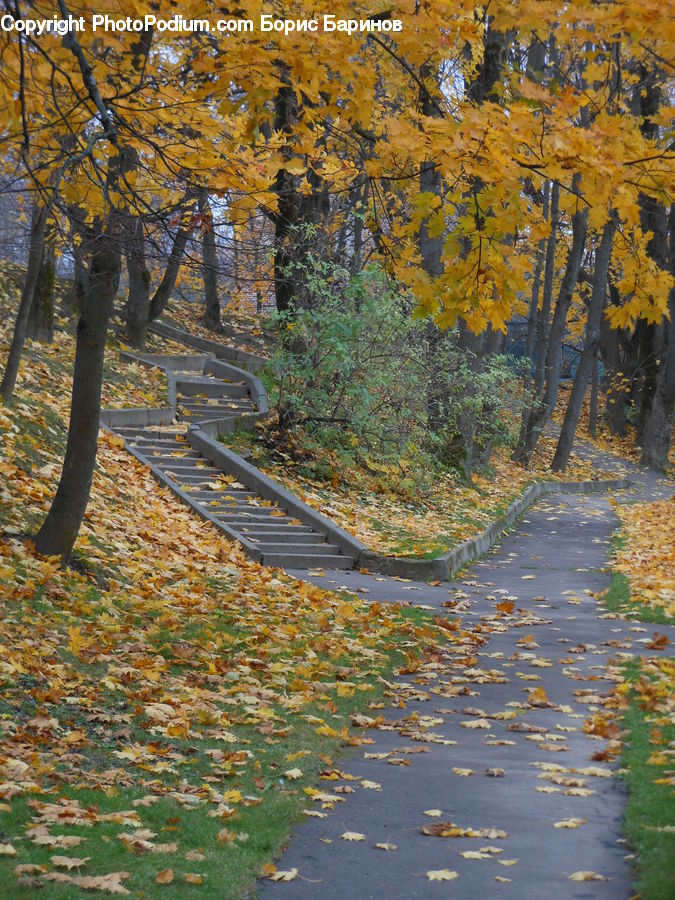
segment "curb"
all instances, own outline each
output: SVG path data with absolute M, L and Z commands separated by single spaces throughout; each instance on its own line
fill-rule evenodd
M 426 560 L 387 556 L 367 549 L 357 559 L 356 566 L 368 568 L 371 572 L 421 580 L 448 580 L 452 574 L 470 562 L 482 557 L 496 542 L 501 535 L 540 497 L 555 493 L 601 493 L 608 490 L 619 490 L 631 487 L 634 483 L 627 478 L 591 481 L 566 482 L 544 481 L 533 483 L 523 492 L 522 496 L 511 503 L 502 515 L 477 535 L 434 559 Z

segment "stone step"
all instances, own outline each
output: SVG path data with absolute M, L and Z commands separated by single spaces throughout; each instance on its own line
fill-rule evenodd
M 216 511 L 205 506 L 214 515 L 218 518 L 228 522 L 239 521 L 245 523 L 253 520 L 266 522 L 277 520 L 280 522 L 291 518 L 285 511 L 283 516 L 278 515 L 278 508 L 273 508 L 257 507 L 246 504 L 233 504 Z
M 282 553 L 263 552 L 262 561 L 264 565 L 282 567 L 290 569 L 322 568 L 339 569 L 352 569 L 354 564 L 352 558 L 339 554 L 314 555 L 301 552 L 295 553 L 288 552 Z
M 174 455 L 168 454 L 162 447 L 162 451 L 153 452 L 149 452 L 145 455 L 155 464 L 159 466 L 163 464 L 172 464 L 176 463 L 181 464 L 190 462 L 192 460 L 198 460 L 203 458 L 199 451 L 192 450 L 186 451 L 181 451 L 181 455 Z
M 130 442 L 133 448 L 146 459 L 154 464 L 154 460 L 161 455 L 169 454 L 180 449 L 178 445 L 174 447 L 164 447 L 158 448 L 155 444 L 147 445 L 140 443 L 136 443 Z
M 262 550 L 263 556 L 267 553 L 301 553 L 305 556 L 340 556 L 340 548 L 335 546 L 335 544 L 326 544 L 325 542 L 321 544 L 288 544 L 272 543 L 272 541 L 257 541 L 255 544 L 258 549 Z
M 129 439 L 134 437 L 153 438 L 160 440 L 174 440 L 178 437 L 183 435 L 183 431 L 155 431 L 145 427 L 116 427 L 113 431 L 126 439 Z
M 199 483 L 203 481 L 212 481 L 222 474 L 219 469 L 206 467 L 202 468 L 198 468 L 194 467 L 190 469 L 169 464 L 162 466 L 157 466 L 163 471 L 175 475 L 178 480 L 193 483 Z
M 249 387 L 244 383 L 239 384 L 227 383 L 210 379 L 196 381 L 195 379 L 185 380 L 177 380 L 177 391 L 180 397 L 189 397 L 194 398 L 202 396 L 213 398 L 215 397 L 231 399 L 250 399 Z
M 328 544 L 325 540 L 315 535 L 307 535 L 308 539 L 314 537 L 314 541 L 308 540 L 299 540 L 297 536 L 293 536 L 287 541 L 260 539 L 256 539 L 252 541 L 263 553 L 272 552 L 299 552 L 311 554 L 321 554 L 334 553 L 339 554 L 339 548 L 337 546 Z
M 199 499 L 196 501 L 210 510 L 230 509 L 235 502 L 248 505 L 246 502 L 248 497 L 258 497 L 253 491 L 240 490 L 232 491 L 224 491 L 190 492 L 191 498 L 196 499 L 196 494 L 201 493 L 207 493 L 213 495 L 213 500 L 205 499 Z
M 208 501 L 222 501 L 226 495 L 234 496 L 236 497 L 240 495 L 244 497 L 250 496 L 255 497 L 259 496 L 258 494 L 245 488 L 232 488 L 228 487 L 217 491 L 211 490 L 204 490 L 191 492 L 191 497 L 202 503 L 210 508 L 215 508 L 216 504 L 212 504 Z M 228 502 L 223 505 L 230 505 Z
M 222 411 L 214 411 L 208 407 L 201 407 L 200 409 L 183 412 L 179 412 L 176 417 L 178 422 L 187 422 L 194 423 L 205 420 L 216 419 L 235 419 L 240 417 L 242 413 L 235 410 L 230 410 L 226 413 Z
M 228 411 L 242 410 L 249 411 L 253 409 L 254 405 L 252 401 L 235 399 L 231 400 L 227 398 L 219 398 L 219 403 L 208 402 L 208 400 L 195 398 L 187 399 L 182 396 L 178 396 L 178 409 L 196 410 L 206 409 L 215 411 L 220 410 Z
M 301 524 L 297 525 L 293 524 L 285 524 L 279 519 L 280 524 L 272 523 L 256 523 L 245 526 L 240 529 L 243 534 L 254 537 L 267 536 L 277 539 L 283 535 L 295 536 L 305 534 L 314 534 L 313 530 L 310 526 Z

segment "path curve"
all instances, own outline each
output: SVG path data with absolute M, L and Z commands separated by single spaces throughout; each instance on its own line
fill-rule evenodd
M 458 582 L 439 586 L 350 573 L 311 579 L 327 588 L 363 592 L 371 600 L 413 603 L 448 613 L 449 602 L 473 635 L 461 649 L 400 680 L 395 697 L 405 705 L 369 714 L 385 716 L 385 729 L 369 728 L 364 735 L 372 741 L 337 763 L 338 768 L 357 779 L 321 782 L 328 793 L 342 786 L 355 789 L 323 817 L 302 821 L 277 865 L 280 870 L 299 870 L 293 883 L 258 882 L 256 897 L 401 900 L 453 896 L 469 900 L 492 898 L 609 898 L 619 900 L 631 897 L 631 863 L 620 830 L 626 794 L 613 766 L 591 758 L 606 745 L 582 732 L 584 720 L 601 706 L 592 699 L 612 689 L 611 668 L 629 654 L 641 654 L 655 627 L 608 617 L 593 595 L 609 586 L 609 544 L 618 521 L 607 497 L 557 495 L 540 501 L 483 561 L 475 563 Z M 632 467 L 638 488 L 618 495 L 619 501 L 670 496 L 673 487 L 657 476 Z M 484 838 L 425 836 L 420 828 L 442 822 L 487 831 Z M 527 707 L 529 691 L 542 686 L 551 705 Z M 458 875 L 451 883 L 430 881 L 425 872 L 448 869 Z M 568 877 L 578 871 L 594 872 L 609 880 L 578 883 Z M 496 603 L 514 597 L 513 613 L 498 613 Z M 346 842 L 340 835 L 350 831 L 366 835 L 364 841 Z M 554 827 L 568 819 L 583 820 L 576 828 Z M 377 843 L 392 843 L 399 849 L 388 851 L 374 848 Z M 482 859 L 460 855 L 485 848 Z M 675 629 L 657 626 L 674 640 Z M 547 771 L 544 766 L 561 766 L 564 772 Z M 503 770 L 504 776 L 484 774 L 489 770 Z M 440 810 L 441 816 L 426 815 L 426 810 Z

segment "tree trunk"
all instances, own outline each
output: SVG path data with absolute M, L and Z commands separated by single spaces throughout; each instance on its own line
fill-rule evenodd
M 191 226 L 180 226 L 175 235 L 168 263 L 161 281 L 150 302 L 148 319 L 151 323 L 163 313 L 173 292 L 182 261 L 186 245 L 192 231 Z
M 585 242 L 588 211 L 586 207 L 576 211 L 572 217 L 572 245 L 569 252 L 565 271 L 560 287 L 549 333 L 544 365 L 545 387 L 543 396 L 529 418 L 524 440 L 521 446 L 517 448 L 514 458 L 528 467 L 544 426 L 551 418 L 557 401 L 562 353 L 562 342 L 565 330 L 567 316 L 580 269 Z M 544 355 L 544 348 L 538 348 L 536 353 Z M 575 175 L 574 184 L 578 185 L 578 179 Z
M 133 217 L 127 222 L 126 237 L 126 255 L 129 285 L 128 298 L 125 308 L 126 332 L 130 342 L 134 347 L 143 348 L 146 340 L 150 300 L 149 296 L 150 276 L 146 263 L 144 221 L 139 217 Z
M 592 295 L 588 310 L 585 342 L 576 373 L 572 390 L 552 464 L 552 471 L 564 471 L 568 463 L 580 415 L 591 367 L 595 362 L 599 337 L 601 318 L 606 299 L 607 279 L 613 237 L 616 225 L 613 214 L 604 227 L 601 239 L 596 251 Z
M 599 385 L 598 370 L 598 356 L 597 349 L 592 361 L 591 376 L 591 390 L 589 410 L 588 430 L 591 437 L 595 437 L 597 429 L 598 399 L 598 389 Z
M 526 367 L 523 376 L 523 405 L 521 417 L 521 426 L 518 447 L 524 442 L 529 418 L 536 395 L 532 388 L 532 382 L 534 370 L 534 355 L 535 341 L 540 325 L 539 301 L 541 288 L 541 280 L 546 254 L 547 239 L 541 239 L 538 245 L 528 317 L 525 350 Z M 550 182 L 546 181 L 543 188 L 543 216 L 545 222 L 549 219 Z
M 199 198 L 199 208 L 203 223 L 203 237 L 202 242 L 203 262 L 204 298 L 204 310 L 203 321 L 207 328 L 216 331 L 220 329 L 220 303 L 218 289 L 217 262 L 217 252 L 215 234 L 213 227 L 213 219 L 206 191 L 202 191 Z
M 2 381 L 0 385 L 0 395 L 6 403 L 12 396 L 18 375 L 19 365 L 27 334 L 28 322 L 34 294 L 39 280 L 49 208 L 37 203 L 34 207 L 31 220 L 30 245 L 27 267 L 20 304 L 15 322 L 13 336 Z
M 119 282 L 120 264 L 119 240 L 113 219 L 99 235 L 94 247 L 89 276 L 89 283 L 82 314 L 78 322 L 70 418 L 66 450 L 60 482 L 50 510 L 35 539 L 36 551 L 46 555 L 60 556 L 64 561 L 68 561 L 81 526 L 89 498 L 95 463 L 100 416 L 104 353 L 107 331 Z
M 619 330 L 612 328 L 609 321 L 604 316 L 601 321 L 600 338 L 600 352 L 604 370 L 603 379 L 603 390 L 606 396 L 606 411 L 607 423 L 611 434 L 624 437 L 627 433 L 626 408 L 628 397 L 626 386 L 628 380 L 624 370 L 623 357 Z M 610 281 L 609 288 L 612 302 L 620 303 L 618 290 Z
M 306 192 L 299 189 L 302 185 L 299 177 L 282 168 L 278 172 L 275 180 L 274 191 L 277 197 L 277 211 L 271 216 L 274 226 L 274 277 L 276 306 L 279 312 L 292 313 L 294 307 L 311 307 L 315 301 L 310 284 L 310 271 L 313 260 L 322 253 L 320 241 L 322 234 L 318 226 L 330 211 L 330 200 L 326 185 L 322 178 L 308 170 L 306 180 L 310 189 Z M 274 127 L 279 134 L 290 135 L 302 111 L 286 64 L 279 62 L 280 86 L 276 93 L 274 105 L 275 114 Z M 293 150 L 289 147 L 284 153 L 292 159 Z
M 53 242 L 49 240 L 44 242 L 43 249 L 43 255 L 37 284 L 34 293 L 30 311 L 27 332 L 29 338 L 48 344 L 53 342 L 54 328 L 55 273 L 55 252 Z
M 646 419 L 642 441 L 641 463 L 664 470 L 668 463 L 668 457 L 672 436 L 675 400 L 675 286 L 669 295 L 669 320 L 662 323 L 663 335 L 663 345 L 655 389 L 650 410 Z M 669 221 L 670 240 L 669 245 L 669 261 L 671 274 L 675 275 L 675 203 L 670 208 Z
M 72 318 L 81 315 L 87 290 L 88 276 L 87 258 L 90 256 L 91 250 L 89 230 L 85 222 L 84 216 L 77 207 L 72 206 L 68 208 L 68 216 L 70 224 L 70 251 L 73 258 L 74 271 L 72 288 L 69 295 L 64 298 L 61 311 L 62 315 Z

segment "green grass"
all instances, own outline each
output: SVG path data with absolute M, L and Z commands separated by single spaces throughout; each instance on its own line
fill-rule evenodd
M 625 833 L 631 847 L 637 854 L 635 867 L 636 891 L 642 900 L 670 900 L 675 894 L 675 808 L 672 797 L 672 787 L 653 783 L 655 778 L 663 777 L 669 766 L 650 765 L 647 761 L 656 748 L 650 741 L 653 724 L 649 720 L 647 711 L 634 690 L 630 696 L 630 704 L 623 721 L 627 734 L 622 761 L 629 793 L 629 797 L 625 815 Z M 627 680 L 634 682 L 639 677 L 640 661 L 633 661 L 627 667 Z M 660 726 L 666 743 L 675 740 L 675 724 Z
M 611 584 L 601 598 L 608 612 L 615 612 L 634 620 L 659 624 L 675 624 L 673 618 L 669 616 L 661 609 L 642 604 L 632 599 L 630 580 L 626 575 L 613 570 Z M 613 556 L 625 546 L 626 538 L 617 533 L 612 540 L 612 550 Z
M 237 732 L 256 763 L 214 779 L 213 769 L 204 755 L 204 741 L 170 740 L 170 751 L 188 757 L 173 785 L 170 776 L 162 778 L 164 789 L 180 790 L 180 779 L 187 779 L 191 785 L 216 781 L 220 792 L 235 789 L 260 801 L 258 805 L 232 804 L 236 814 L 226 819 L 208 817 L 212 803 L 187 810 L 167 796 L 148 807 L 138 807 L 143 827 L 157 833 L 152 842 L 160 844 L 178 842 L 179 850 L 167 853 L 134 853 L 116 835 L 135 831 L 132 827 L 103 822 L 92 827 L 50 826 L 50 833 L 82 835 L 86 840 L 76 848 L 48 849 L 36 845 L 23 835 L 33 815 L 29 800 L 21 796 L 9 804 L 0 804 L 0 838 L 9 839 L 18 853 L 15 857 L 0 857 L 0 896 L 29 897 L 34 893 L 30 885 L 20 886 L 13 872 L 15 865 L 28 863 L 50 867 L 51 855 L 91 857 L 80 873 L 98 875 L 119 870 L 132 873 L 123 884 L 138 896 L 151 898 L 165 896 L 168 889 L 181 897 L 242 898 L 262 864 L 271 861 L 302 815 L 301 810 L 313 805 L 302 789 L 313 784 L 329 792 L 334 783 L 320 781 L 319 772 L 329 766 L 326 761 L 346 748 L 341 738 L 317 735 L 314 724 L 295 719 L 291 728 L 283 737 L 265 736 L 254 728 L 237 727 Z M 82 807 L 94 807 L 102 814 L 134 809 L 132 801 L 152 792 L 134 787 L 112 787 L 104 792 L 65 785 L 57 796 L 77 799 Z M 326 691 L 326 701 L 335 710 L 328 717 L 323 702 L 307 707 L 304 713 L 319 715 L 336 728 L 348 723 L 348 715 L 381 698 L 381 688 L 374 685 L 372 692 L 356 692 L 353 698 L 337 698 L 332 691 Z M 132 723 L 130 736 L 120 744 L 84 750 L 83 768 L 103 769 L 106 765 L 119 769 L 121 784 L 132 769 L 111 755 L 113 747 L 124 747 L 150 738 Z M 46 894 L 55 900 L 68 900 L 81 894 L 70 884 L 41 883 Z M 174 881 L 171 889 L 154 882 L 158 872 L 167 868 L 174 870 Z M 219 842 L 216 837 L 223 827 L 237 836 L 232 844 Z M 186 883 L 184 873 L 196 873 L 204 877 L 202 886 Z M 291 782 L 282 773 L 298 766 L 304 776 Z M 75 707 L 71 720 L 76 728 L 84 724 Z M 48 802 L 57 800 L 48 793 L 36 793 L 35 798 Z M 187 860 L 186 853 L 203 853 L 204 860 Z M 31 704 L 23 709 L 29 716 L 36 713 Z M 223 745 L 213 741 L 209 749 L 223 749 Z M 0 718 L 9 717 L 6 709 L 0 709 Z M 294 753 L 305 754 L 295 760 L 288 760 Z M 200 744 L 198 755 L 194 746 Z
M 143 714 L 124 694 L 112 689 L 103 691 L 97 711 L 124 720 L 115 725 L 92 724 L 88 707 L 63 696 L 58 713 L 61 722 L 88 735 L 75 768 L 50 755 L 56 771 L 33 793 L 0 803 L 0 841 L 9 840 L 17 856 L 0 856 L 0 897 L 30 898 L 39 884 L 46 896 L 60 900 L 88 896 L 69 883 L 44 882 L 30 874 L 20 883 L 13 871 L 16 865 L 33 864 L 54 871 L 51 856 L 90 857 L 90 861 L 70 874 L 97 875 L 120 871 L 130 872 L 123 885 L 136 896 L 155 899 L 170 892 L 182 898 L 210 897 L 234 900 L 245 896 L 262 865 L 271 861 L 302 816 L 302 808 L 317 808 L 303 790 L 311 785 L 330 792 L 334 782 L 320 780 L 322 770 L 342 765 L 333 758 L 349 749 L 342 737 L 316 733 L 316 723 L 321 720 L 337 731 L 349 723 L 349 716 L 374 704 L 376 717 L 383 690 L 378 674 L 388 679 L 413 649 L 402 635 L 398 649 L 392 648 L 383 661 L 351 696 L 339 696 L 334 682 L 326 684 L 325 692 L 295 716 L 278 704 L 270 704 L 275 731 L 260 730 L 261 719 L 248 717 L 234 706 L 237 745 L 230 746 L 199 732 L 183 739 L 150 734 Z M 57 802 L 64 797 L 77 800 L 82 808 L 93 808 L 102 814 L 137 809 L 143 828 L 154 832 L 153 844 L 178 843 L 178 850 L 158 853 L 133 851 L 117 835 L 134 832 L 134 827 L 110 822 L 90 826 L 50 825 L 50 834 L 80 835 L 86 839 L 77 847 L 58 849 L 37 846 L 25 834 L 36 813 L 30 801 Z M 0 734 L 11 721 L 20 729 L 30 717 L 46 712 L 45 706 L 32 695 L 42 687 L 31 675 L 6 680 L 0 696 Z M 216 805 L 210 801 L 188 809 L 166 794 L 182 790 L 186 784 L 193 788 L 208 784 L 223 793 L 235 789 L 252 802 L 231 802 L 234 815 L 224 818 L 210 816 Z M 155 652 L 163 654 L 173 669 L 171 645 L 176 638 L 199 643 L 201 624 L 187 620 L 179 634 L 158 627 L 151 640 Z M 158 760 L 170 760 L 175 772 L 154 773 L 113 753 L 134 746 L 158 746 Z M 61 659 L 89 683 L 105 677 L 107 667 L 78 660 L 63 646 Z M 211 638 L 219 631 L 233 638 L 245 637 L 247 629 L 224 609 Z M 100 591 L 93 584 L 86 589 L 90 609 L 79 616 L 83 629 L 99 615 Z M 243 750 L 251 755 L 242 764 L 225 762 L 216 766 L 207 751 Z M 39 611 L 50 611 L 39 588 L 18 613 L 28 621 Z M 415 608 L 401 608 L 400 616 L 422 626 L 430 621 L 429 613 Z M 114 784 L 107 780 L 102 789 L 91 789 L 100 772 L 115 770 Z M 156 883 L 157 872 L 171 868 L 175 877 L 170 887 Z M 133 807 L 133 801 L 153 793 L 160 797 L 153 805 Z M 283 773 L 297 766 L 304 774 L 297 780 L 288 780 Z M 183 877 L 189 873 L 202 876 L 202 885 L 192 885 Z M 223 827 L 234 836 L 231 843 L 216 839 Z M 118 612 L 133 615 L 133 608 L 120 603 Z M 333 661 L 348 668 L 352 660 L 345 657 Z M 189 854 L 201 854 L 204 858 L 186 859 Z M 356 637 L 348 627 L 347 636 Z

